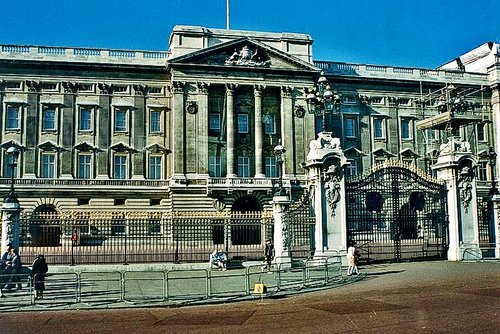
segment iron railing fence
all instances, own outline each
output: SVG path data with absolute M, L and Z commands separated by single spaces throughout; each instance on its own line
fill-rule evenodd
M 9 311 L 36 305 L 47 307 L 81 305 L 81 307 L 100 308 L 119 303 L 127 303 L 127 305 L 146 303 L 165 303 L 162 305 L 180 305 L 203 300 L 213 300 L 247 298 L 252 296 L 256 284 L 264 284 L 267 288 L 266 296 L 275 294 L 281 291 L 302 290 L 306 288 L 321 288 L 343 283 L 341 256 L 334 256 L 296 262 L 291 266 L 287 264 L 275 264 L 269 272 L 262 272 L 261 265 L 251 265 L 245 268 L 220 272 L 207 269 L 135 270 L 121 271 L 117 270 L 105 271 L 59 272 L 49 273 L 44 276 L 45 291 L 42 299 L 35 299 L 34 290 L 34 282 L 39 281 L 38 274 L 30 279 L 26 274 L 18 275 L 14 279 L 23 283 L 22 290 L 5 291 L 7 296 L 0 305 L 0 311 Z M 0 280 L 5 281 L 12 277 L 9 275 L 0 274 Z
M 274 231 L 272 213 L 268 211 L 256 212 L 162 212 L 91 211 L 85 212 L 43 213 L 23 214 L 20 218 L 20 254 L 24 260 L 34 258 L 38 254 L 44 254 L 49 263 L 56 264 L 139 263 L 156 262 L 206 262 L 214 249 L 227 252 L 229 260 L 255 260 L 263 258 L 265 239 L 272 238 Z M 292 239 L 291 250 L 294 258 L 305 258 L 309 256 L 314 234 L 314 221 L 303 215 L 294 214 L 291 220 Z

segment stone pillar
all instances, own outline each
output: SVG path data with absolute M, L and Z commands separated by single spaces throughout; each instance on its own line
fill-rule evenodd
M 292 88 L 284 85 L 281 89 L 281 109 L 280 113 L 281 123 L 281 131 L 282 145 L 288 148 L 283 157 L 284 163 L 283 176 L 293 174 L 295 151 L 295 143 L 293 137 L 294 132 L 293 129 L 293 109 L 292 92 Z
M 447 195 L 449 222 L 449 238 L 448 261 L 456 261 L 478 259 L 482 258 L 481 251 L 479 248 L 479 235 L 477 205 L 476 179 L 474 173 L 474 168 L 476 164 L 476 160 L 470 151 L 470 145 L 466 142 L 461 141 L 459 137 L 452 136 L 446 144 L 441 145 L 437 162 L 433 167 L 437 172 L 437 177 L 446 182 L 447 188 Z
M 491 197 L 492 205 L 492 213 L 490 219 L 493 221 L 489 221 L 489 229 L 490 241 L 494 249 L 494 256 L 496 259 L 500 259 L 500 195 L 495 195 Z
M 308 185 L 311 196 L 316 217 L 315 234 L 315 257 L 331 256 L 345 254 L 347 249 L 347 237 L 345 191 L 345 187 L 344 170 L 348 163 L 342 151 L 339 138 L 333 138 L 329 132 L 320 132 L 316 140 L 311 141 L 310 148 L 304 167 L 308 173 Z
M 173 97 L 172 100 L 172 113 L 173 111 L 172 119 L 173 135 L 172 139 L 173 143 L 172 157 L 173 165 L 172 177 L 173 181 L 183 183 L 185 180 L 185 147 L 186 135 L 185 131 L 184 88 L 184 82 L 174 81 L 172 88 Z
M 18 249 L 19 245 L 19 229 L 20 205 L 17 199 L 13 200 L 8 200 L 11 198 L 6 198 L 2 206 L 2 224 L 1 245 L 2 253 L 4 252 L 8 244 L 12 244 L 14 248 Z
M 227 152 L 226 150 L 227 158 L 227 171 L 226 178 L 236 178 L 235 167 L 234 153 L 235 149 L 235 134 L 234 105 L 234 92 L 236 88 L 236 84 L 226 84 L 226 100 L 227 126 L 226 130 L 227 138 Z
M 290 198 L 286 195 L 283 196 L 279 195 L 275 195 L 271 203 L 273 207 L 274 229 L 274 242 L 273 240 L 275 251 L 275 262 L 279 264 L 291 264 L 291 243 L 292 237 L 291 233 L 289 212 L 288 208 L 290 203 Z
M 254 85 L 255 110 L 255 178 L 264 178 L 265 176 L 263 168 L 263 133 L 262 110 L 262 94 L 264 87 L 260 85 Z
M 209 84 L 204 82 L 197 82 L 198 90 L 198 111 L 197 115 L 198 121 L 198 143 L 196 148 L 198 159 L 197 173 L 202 177 L 208 177 L 209 171 L 208 144 L 208 120 L 209 116 L 208 97 L 208 88 Z

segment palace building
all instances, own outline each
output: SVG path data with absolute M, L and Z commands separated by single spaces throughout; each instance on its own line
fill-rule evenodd
M 169 50 L 165 52 L 19 45 L 0 45 L 0 145 L 1 185 L 6 196 L 12 177 L 21 206 L 25 212 L 56 212 L 101 210 L 156 211 L 236 211 L 241 212 L 269 210 L 280 172 L 275 149 L 279 143 L 284 146 L 282 183 L 294 201 L 304 194 L 307 179 L 302 164 L 306 159 L 310 143 L 323 128 L 337 136 L 349 164 L 346 170 L 346 177 L 362 175 L 381 162 L 395 159 L 431 173 L 441 145 L 450 133 L 446 127 L 419 127 L 418 123 L 451 107 L 458 111 L 466 111 L 469 121 L 459 129 L 459 136 L 470 143 L 472 152 L 477 155 L 478 197 L 485 197 L 489 192 L 494 170 L 489 163 L 489 147 L 500 153 L 500 145 L 493 140 L 500 136 L 492 125 L 499 112 L 499 46 L 495 43 L 487 43 L 434 69 L 358 64 L 313 59 L 313 39 L 307 34 L 257 32 L 203 28 L 194 26 L 175 26 L 171 32 Z M 323 114 L 309 110 L 307 98 L 319 77 L 326 78 L 340 100 L 335 111 Z M 17 147 L 20 153 L 14 165 L 6 150 Z

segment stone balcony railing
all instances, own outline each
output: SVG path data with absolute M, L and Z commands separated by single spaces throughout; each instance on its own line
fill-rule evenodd
M 72 187 L 76 188 L 101 187 L 117 186 L 120 187 L 137 187 L 141 188 L 146 187 L 169 187 L 169 181 L 163 180 L 128 180 L 106 179 L 54 179 L 36 178 L 37 179 L 24 178 L 20 179 L 15 179 L 14 184 L 16 188 L 33 187 L 31 186 L 44 187 Z M 0 178 L 0 185 L 5 185 L 10 186 L 11 180 L 7 178 Z
M 40 61 L 98 63 L 120 64 L 153 65 L 164 66 L 168 56 L 168 52 L 160 51 L 147 51 L 129 50 L 109 49 L 87 48 L 54 47 L 44 46 L 9 45 L 0 45 L 0 59 L 15 60 L 13 59 Z
M 385 66 L 336 62 L 320 61 L 314 61 L 314 65 L 323 70 L 326 74 L 350 77 L 367 77 L 385 79 L 399 79 L 415 81 L 424 81 L 451 82 L 469 84 L 488 85 L 488 74 L 469 72 L 465 72 L 446 70 L 440 70 L 416 68 Z

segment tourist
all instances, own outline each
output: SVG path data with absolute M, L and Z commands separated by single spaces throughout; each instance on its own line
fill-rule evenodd
M 45 277 L 48 270 L 48 266 L 43 254 L 39 254 L 35 259 L 32 265 L 31 276 L 33 280 L 34 284 L 35 294 L 35 299 L 42 299 L 45 286 L 44 281 L 45 283 Z
M 266 264 L 266 269 L 269 270 L 271 269 L 271 265 L 274 255 L 274 246 L 271 239 L 268 239 L 267 238 L 264 252 Z
M 347 272 L 347 276 L 351 276 L 353 274 L 359 275 L 359 272 L 357 266 L 357 258 L 358 254 L 357 250 L 355 246 L 355 242 L 351 242 L 350 246 L 348 247 L 347 254 L 347 261 L 348 267 Z

